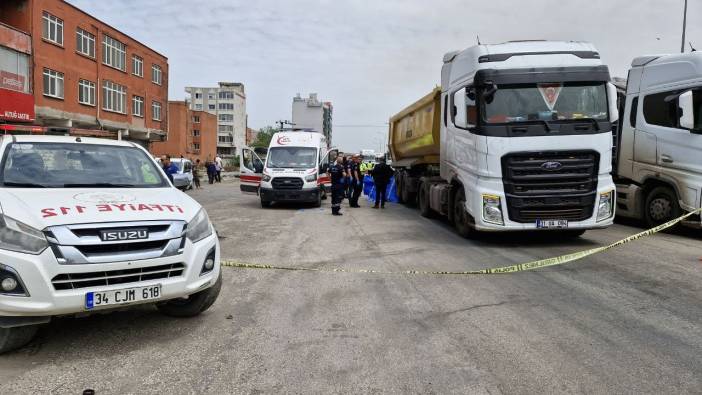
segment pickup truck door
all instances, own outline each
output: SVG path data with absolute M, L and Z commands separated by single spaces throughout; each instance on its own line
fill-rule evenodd
M 321 159 L 319 163 L 318 172 L 318 185 L 322 188 L 325 193 L 331 193 L 331 177 L 327 174 L 329 166 L 335 162 L 338 155 L 338 149 L 332 148 L 326 152 L 326 153 Z
M 264 166 L 264 162 L 260 158 L 250 147 L 244 147 L 242 150 L 242 154 L 240 158 L 240 191 L 245 194 L 258 195 Z

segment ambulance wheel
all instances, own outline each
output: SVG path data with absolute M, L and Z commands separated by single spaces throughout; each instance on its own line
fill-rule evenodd
M 453 214 L 454 224 L 458 234 L 465 238 L 469 238 L 473 236 L 475 232 L 471 227 L 469 223 L 470 216 L 465 208 L 465 192 L 460 187 L 455 196 L 454 205 L 454 216 Z
M 313 203 L 313 207 L 317 208 L 321 207 L 322 203 L 322 197 L 321 193 L 319 194 L 318 195 L 317 200 Z
M 218 278 L 212 287 L 191 295 L 187 297 L 170 300 L 156 305 L 157 309 L 164 315 L 175 317 L 193 317 L 198 315 L 207 310 L 216 300 L 220 292 L 222 284 L 222 277 L 221 272 Z
M 261 199 L 261 207 L 264 208 L 268 208 L 270 207 L 272 202 Z
M 672 189 L 666 186 L 659 186 L 654 188 L 647 194 L 645 206 L 645 218 L 647 225 L 651 228 L 662 224 L 672 220 L 682 215 L 676 194 Z
M 31 326 L 26 326 L 7 328 L 0 328 L 0 354 L 1 354 L 20 348 L 29 343 L 35 336 L 39 327 L 38 325 L 29 325 Z

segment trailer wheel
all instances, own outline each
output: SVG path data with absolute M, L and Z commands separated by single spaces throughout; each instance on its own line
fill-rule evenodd
M 454 212 L 453 216 L 454 220 L 454 224 L 459 235 L 465 238 L 471 237 L 475 232 L 471 227 L 469 223 L 469 215 L 465 208 L 465 193 L 462 188 L 459 188 L 455 195 Z
M 419 186 L 418 197 L 418 202 L 420 213 L 423 217 L 428 218 L 434 218 L 434 213 L 431 208 L 430 204 L 429 191 L 429 186 L 422 182 Z
M 658 186 L 651 190 L 647 195 L 644 209 L 645 213 L 644 217 L 648 226 L 653 227 L 657 226 L 681 216 L 681 209 L 679 205 L 676 193 L 670 188 L 666 186 Z
M 25 326 L 8 328 L 0 328 L 0 354 L 1 354 L 20 348 L 29 343 L 35 336 L 39 327 L 38 325 Z
M 403 172 L 399 171 L 395 173 L 395 182 L 396 194 L 398 198 L 398 202 L 400 203 L 404 203 L 403 194 Z

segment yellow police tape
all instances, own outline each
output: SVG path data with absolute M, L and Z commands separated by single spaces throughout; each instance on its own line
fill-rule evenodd
M 383 274 L 424 275 L 468 275 L 501 274 L 532 270 L 544 267 L 559 265 L 582 259 L 589 256 L 609 250 L 622 245 L 659 232 L 675 225 L 693 215 L 702 213 L 702 208 L 650 229 L 625 238 L 608 245 L 587 250 L 550 258 L 519 264 L 501 267 L 467 271 L 425 271 L 417 270 L 395 271 L 383 271 L 368 269 L 320 268 L 280 266 L 260 264 L 244 263 L 227 260 L 221 260 L 221 266 L 228 267 L 250 269 L 265 269 L 295 271 L 324 272 L 361 273 Z

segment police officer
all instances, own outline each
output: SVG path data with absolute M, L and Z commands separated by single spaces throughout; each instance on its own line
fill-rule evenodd
M 360 169 L 361 159 L 360 155 L 357 154 L 353 156 L 350 166 L 351 178 L 351 182 L 353 186 L 351 199 L 350 197 L 349 201 L 350 207 L 358 208 L 359 206 L 358 201 L 362 191 L 363 181 L 363 177 Z
M 340 210 L 341 208 L 341 203 L 344 197 L 345 184 L 346 172 L 343 165 L 343 159 L 340 155 L 336 160 L 336 163 L 330 166 L 329 171 L 331 177 L 332 187 L 332 215 L 341 216 Z

